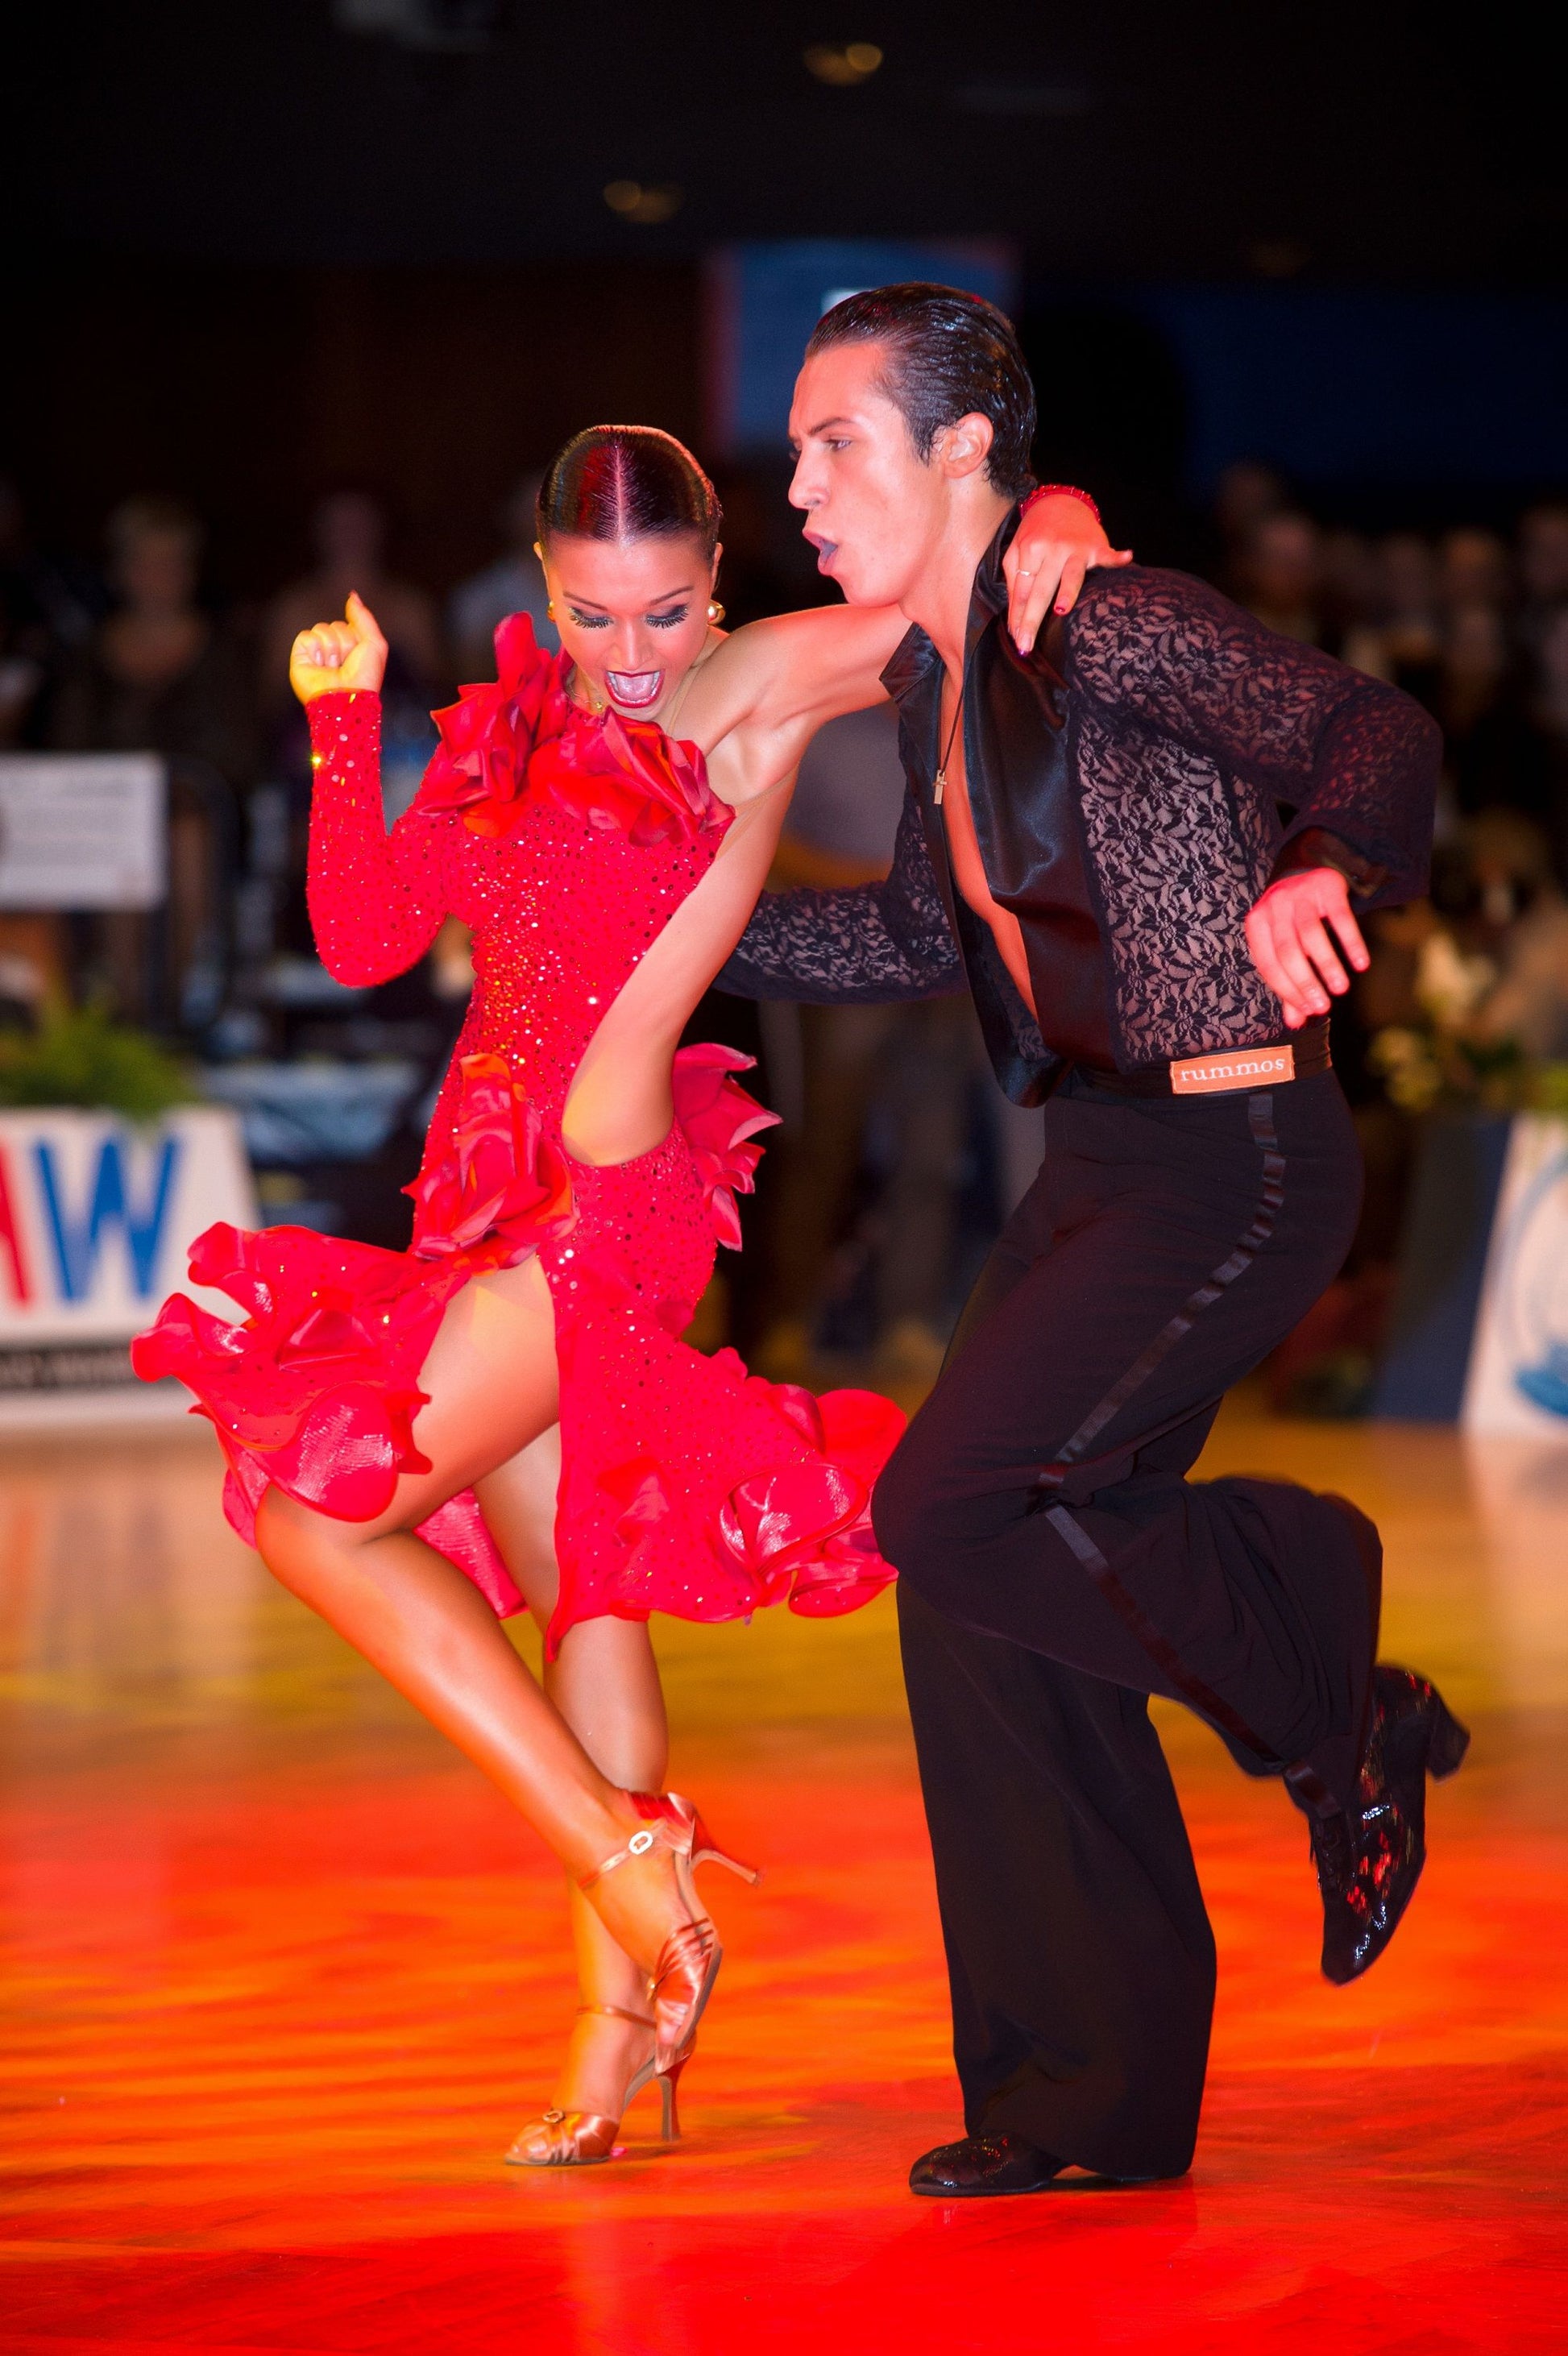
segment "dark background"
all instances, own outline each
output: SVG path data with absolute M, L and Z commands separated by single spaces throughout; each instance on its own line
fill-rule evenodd
M 253 8 L 153 2 L 114 10 L 57 5 L 10 76 L 5 149 L 15 180 L 0 446 L 44 538 L 86 547 L 128 486 L 184 492 L 211 521 L 214 579 L 258 594 L 301 567 L 309 500 L 328 485 L 360 481 L 393 500 L 400 564 L 440 588 L 487 556 L 504 486 L 588 418 L 635 415 L 704 444 L 703 255 L 735 238 L 854 234 L 1004 235 L 1022 252 L 1026 337 L 1042 393 L 1042 452 L 1053 471 L 1093 482 L 1144 555 L 1189 557 L 1196 373 L 1228 368 L 1227 326 L 1210 327 L 1200 363 L 1148 289 L 1248 287 L 1285 311 L 1326 290 L 1429 297 L 1427 380 L 1450 346 L 1474 372 L 1499 299 L 1514 327 L 1498 341 L 1497 375 L 1529 367 L 1533 335 L 1507 306 L 1563 287 L 1568 208 L 1561 82 L 1534 19 L 1372 5 L 939 9 L 613 5 L 555 10 L 478 0 L 274 0 Z M 1424 475 L 1359 482 L 1354 466 L 1316 485 L 1320 511 L 1376 503 L 1375 520 L 1509 510 L 1559 473 L 1533 445 L 1509 460 L 1509 411 L 1474 398 Z M 859 88 L 824 87 L 801 61 L 810 43 L 876 41 L 886 62 Z M 618 177 L 680 191 L 663 222 L 618 219 L 602 193 Z

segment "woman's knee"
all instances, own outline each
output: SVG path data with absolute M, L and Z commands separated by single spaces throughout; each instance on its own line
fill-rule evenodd
M 303 1595 L 318 1585 L 323 1573 L 330 1571 L 334 1558 L 348 1558 L 361 1534 L 355 1526 L 338 1523 L 293 1499 L 274 1486 L 269 1486 L 258 1508 L 255 1525 L 255 1546 L 268 1569 L 290 1591 Z

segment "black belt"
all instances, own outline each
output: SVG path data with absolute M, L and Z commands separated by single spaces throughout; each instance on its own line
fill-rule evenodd
M 1230 1094 L 1270 1088 L 1326 1071 L 1332 1066 L 1327 1019 L 1320 1018 L 1281 1038 L 1237 1049 L 1202 1052 L 1124 1072 L 1105 1070 L 1081 1064 L 1071 1066 L 1079 1077 L 1100 1090 L 1128 1097 L 1144 1098 Z

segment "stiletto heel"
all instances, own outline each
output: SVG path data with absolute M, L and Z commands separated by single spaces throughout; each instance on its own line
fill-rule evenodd
M 658 2077 L 661 2098 L 661 2137 L 667 2144 L 681 2140 L 677 2094 L 679 2080 L 686 2064 L 680 2062 Z
M 761 1879 L 761 1869 L 744 1864 L 718 1847 L 701 1816 L 693 1808 L 692 1812 L 693 1837 L 691 1857 L 692 1867 L 709 1862 L 719 1865 L 749 1885 L 755 1886 Z M 682 1808 L 692 1805 L 677 1794 L 670 1794 L 669 1798 Z

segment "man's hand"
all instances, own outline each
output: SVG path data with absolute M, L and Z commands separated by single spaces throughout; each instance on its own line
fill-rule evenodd
M 1351 907 L 1346 880 L 1335 868 L 1318 867 L 1286 875 L 1269 887 L 1250 912 L 1245 927 L 1250 953 L 1262 978 L 1281 1001 L 1286 1026 L 1293 1030 L 1329 1011 L 1330 995 L 1344 995 L 1350 982 L 1335 943 L 1357 971 L 1365 971 L 1370 958 Z
M 1010 594 L 1008 627 L 1021 654 L 1028 654 L 1049 607 L 1058 614 L 1068 613 L 1077 600 L 1087 569 L 1099 565 L 1122 566 L 1133 562 L 1132 550 L 1113 550 L 1091 509 L 1082 500 L 1065 493 L 1035 499 L 1024 513 L 1018 530 L 1002 562 Z

